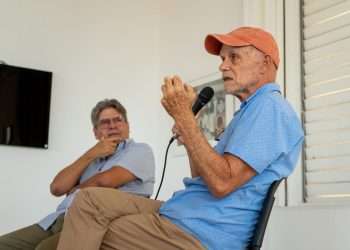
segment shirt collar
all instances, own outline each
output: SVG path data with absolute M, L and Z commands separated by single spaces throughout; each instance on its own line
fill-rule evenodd
M 128 144 L 131 139 L 127 139 L 123 141 L 118 144 L 116 152 L 117 151 L 124 149 L 125 149 L 126 145 Z
M 254 93 L 241 103 L 240 108 L 241 109 L 247 105 L 250 101 L 256 97 L 261 95 L 264 93 L 272 92 L 276 91 L 280 93 L 281 93 L 279 85 L 275 83 L 269 83 L 265 84 L 256 90 Z

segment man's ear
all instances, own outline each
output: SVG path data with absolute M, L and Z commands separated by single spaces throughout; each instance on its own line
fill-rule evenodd
M 266 73 L 271 66 L 274 66 L 274 64 L 271 57 L 268 55 L 264 55 L 263 66 L 264 66 L 263 68 L 263 72 L 261 73 Z

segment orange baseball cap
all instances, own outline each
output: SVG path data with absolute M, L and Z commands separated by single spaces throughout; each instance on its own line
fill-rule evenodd
M 223 44 L 234 47 L 247 46 L 251 45 L 262 52 L 271 57 L 277 69 L 278 68 L 279 62 L 279 52 L 277 44 L 275 40 L 272 35 L 268 32 L 260 28 L 252 27 L 241 27 L 234 30 L 229 33 L 225 34 L 210 34 L 206 36 L 205 43 L 205 47 L 208 53 L 215 55 L 219 55 L 221 48 Z

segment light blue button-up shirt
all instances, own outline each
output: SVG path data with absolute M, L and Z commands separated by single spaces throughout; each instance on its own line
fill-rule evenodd
M 252 234 L 269 187 L 273 181 L 280 179 L 289 175 L 295 167 L 303 142 L 303 131 L 299 119 L 289 104 L 281 95 L 278 84 L 269 83 L 259 88 L 255 93 L 242 103 L 240 108 L 222 135 L 215 149 L 221 155 L 228 153 L 240 158 L 256 171 L 257 175 L 245 184 L 230 194 L 222 198 L 216 198 L 210 192 L 206 184 L 201 177 L 189 178 L 184 179 L 185 189 L 174 193 L 173 197 L 162 205 L 160 213 L 178 226 L 198 239 L 206 249 L 225 250 L 241 250 L 245 249 Z
M 136 180 L 130 182 L 118 187 L 119 190 L 145 196 L 150 196 L 152 195 L 155 178 L 155 165 L 154 156 L 151 148 L 147 144 L 134 142 L 131 138 L 118 145 L 116 152 L 112 155 L 103 159 L 97 159 L 89 165 L 83 173 L 79 181 L 79 185 L 98 173 L 103 172 L 115 166 L 119 166 L 128 170 L 136 176 Z M 58 216 L 66 212 L 66 211 L 70 206 L 76 194 L 79 190 L 79 189 L 74 192 L 66 196 L 64 200 L 60 203 L 55 212 L 52 213 L 47 216 L 38 223 L 45 231 L 54 223 Z

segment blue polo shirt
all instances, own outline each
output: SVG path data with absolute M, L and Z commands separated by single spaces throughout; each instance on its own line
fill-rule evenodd
M 133 139 L 129 139 L 119 144 L 115 153 L 108 157 L 97 159 L 88 166 L 83 173 L 79 181 L 80 184 L 97 174 L 110 169 L 115 166 L 119 166 L 125 168 L 136 176 L 136 180 L 127 183 L 119 187 L 118 190 L 127 192 L 143 196 L 150 196 L 152 195 L 155 178 L 155 162 L 153 153 L 151 147 L 144 143 L 136 143 Z M 68 195 L 59 205 L 55 211 L 44 218 L 38 223 L 44 230 L 47 230 L 55 221 L 59 215 L 64 214 L 74 200 L 76 194 L 79 190 L 79 189 Z
M 215 149 L 221 155 L 227 153 L 240 158 L 256 171 L 257 175 L 245 184 L 223 198 L 216 198 L 210 192 L 206 184 L 201 177 L 189 178 L 184 178 L 185 189 L 174 193 L 171 199 L 164 203 L 160 209 L 160 213 L 185 231 L 197 238 L 205 248 L 220 250 L 230 249 L 241 250 L 245 249 L 252 234 L 269 187 L 273 181 L 286 177 L 293 171 L 301 149 L 304 135 L 300 122 L 296 114 L 286 100 L 282 97 L 277 84 L 271 83 L 263 86 L 241 104 L 240 110 L 236 112 L 234 117 L 222 135 Z

